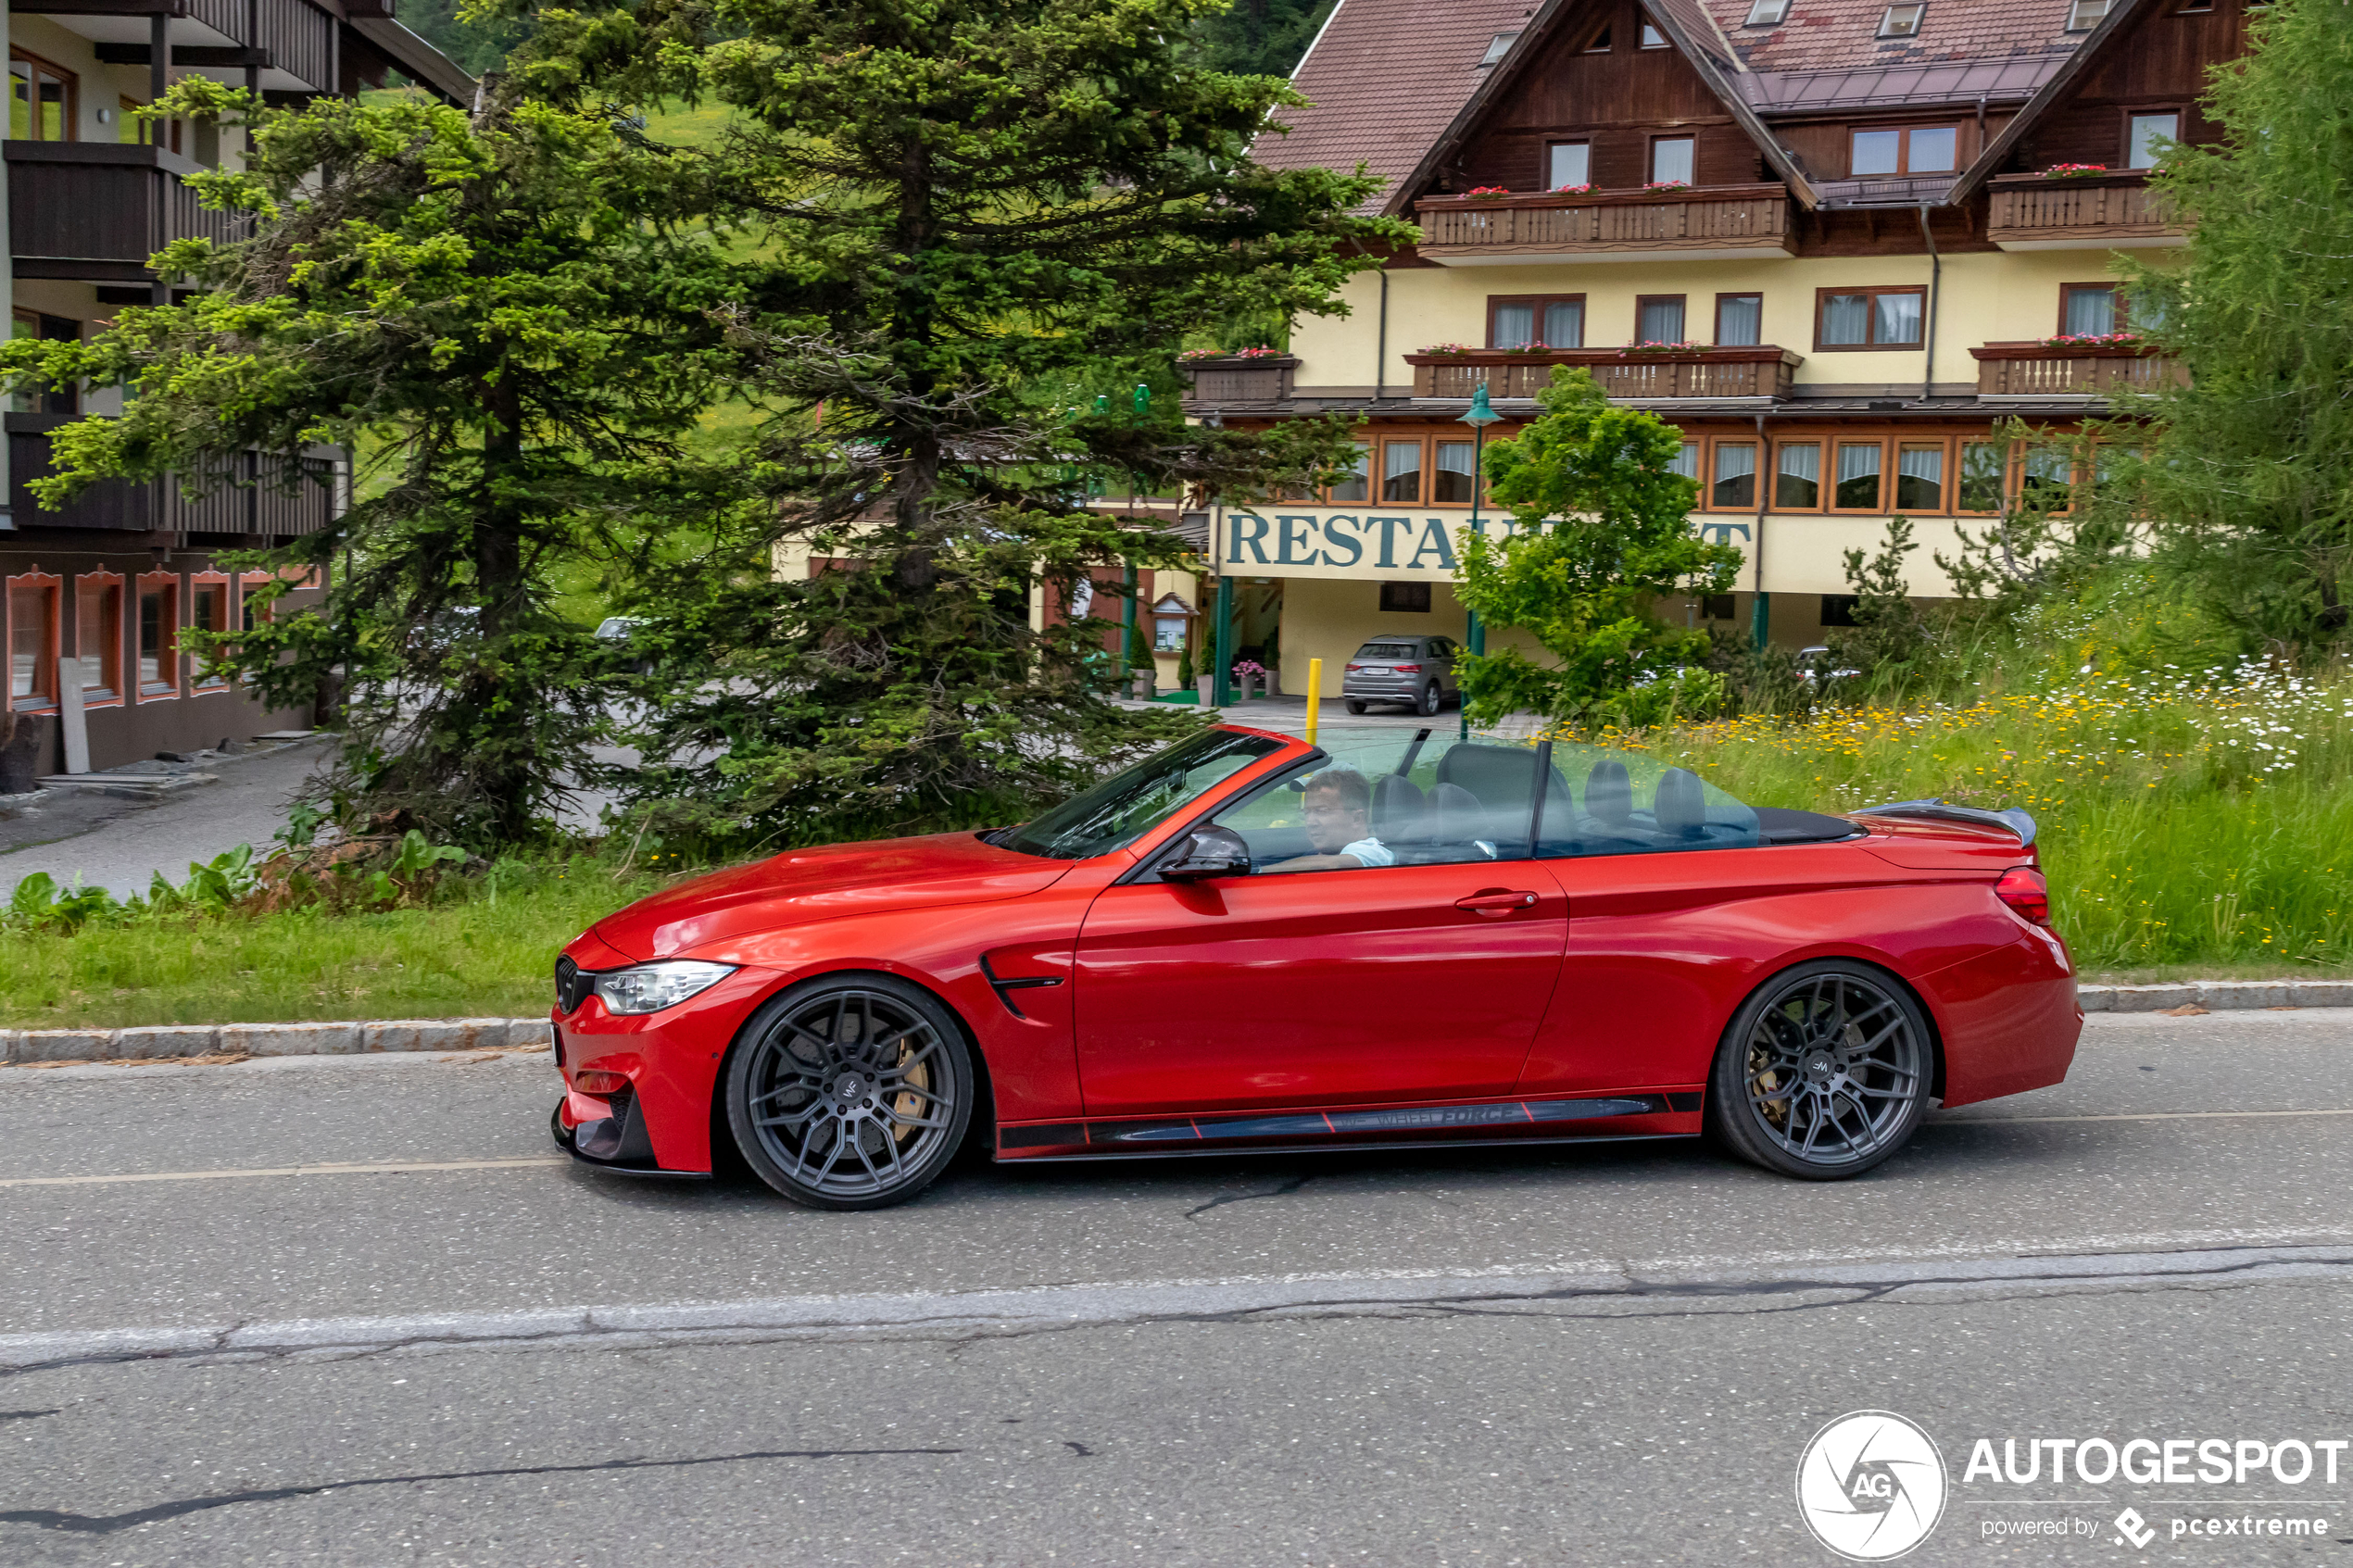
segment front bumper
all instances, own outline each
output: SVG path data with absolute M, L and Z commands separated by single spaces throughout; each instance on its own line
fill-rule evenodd
M 709 1175 L 713 1168 L 713 1124 L 719 1073 L 732 1041 L 779 978 L 771 972 L 744 969 L 673 1008 L 650 1014 L 613 1015 L 593 995 L 570 1013 L 551 1011 L 560 1070 L 569 1091 L 550 1120 L 559 1146 L 585 1163 L 635 1174 Z M 610 1093 L 588 1093 L 578 1087 L 582 1073 L 618 1074 L 625 1084 Z
M 656 1164 L 643 1118 L 634 1095 L 614 1096 L 619 1105 L 573 1091 L 558 1103 L 550 1117 L 550 1131 L 556 1144 L 579 1163 L 621 1174 L 665 1179 L 709 1180 L 711 1173 L 662 1170 Z

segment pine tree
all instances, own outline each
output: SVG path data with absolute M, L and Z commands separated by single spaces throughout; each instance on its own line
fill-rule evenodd
M 1172 533 L 1082 503 L 1108 479 L 1254 495 L 1338 468 L 1345 421 L 1300 422 L 1267 436 L 1183 424 L 1172 357 L 1189 334 L 1239 315 L 1336 311 L 1339 283 L 1371 261 L 1352 242 L 1403 239 L 1402 224 L 1351 216 L 1375 182 L 1327 171 L 1275 171 L 1251 160 L 1250 144 L 1291 95 L 1279 81 L 1221 74 L 1187 62 L 1184 35 L 1211 0 L 717 0 L 706 8 L 647 3 L 591 18 L 548 15 L 520 74 L 556 101 L 717 101 L 735 119 L 716 146 L 663 148 L 676 204 L 695 207 L 734 244 L 736 304 L 725 319 L 749 385 L 780 414 L 762 432 L 761 531 L 733 541 L 737 564 L 800 555 L 852 564 L 799 581 L 709 570 L 648 583 L 642 608 L 684 679 L 642 737 L 649 767 L 635 797 L 674 831 L 730 843 L 799 841 L 1013 820 L 1197 720 L 1119 709 L 1088 690 L 1085 656 L 1107 629 L 1101 620 L 1032 630 L 1026 608 L 1047 585 L 1066 591 L 1095 565 L 1176 566 L 1185 547 Z
M 2189 373 L 2187 385 L 2122 405 L 2127 420 L 2108 427 L 2110 501 L 2150 527 L 2158 561 L 2197 586 L 2209 609 L 2257 646 L 2343 646 L 2353 594 L 2353 32 L 2346 0 L 2281 0 L 2248 16 L 2250 56 L 2216 72 L 2206 112 L 2225 130 L 2221 144 L 2173 147 L 2150 181 L 2153 195 L 2187 220 L 2188 239 L 2178 270 L 2125 262 L 2133 320 Z
M 261 621 L 207 647 L 274 705 L 306 701 L 338 670 L 351 684 L 341 789 L 361 815 L 404 810 L 435 834 L 490 847 L 547 834 L 605 721 L 598 645 L 549 608 L 549 567 L 613 542 L 614 521 L 701 513 L 711 487 L 679 452 L 730 356 L 698 292 L 711 257 L 617 208 L 649 157 L 619 138 L 609 116 L 567 113 L 486 90 L 471 113 L 412 97 L 378 107 L 331 97 L 279 112 L 199 77 L 182 81 L 157 111 L 251 126 L 257 138 L 247 170 L 190 177 L 208 201 L 254 215 L 254 237 L 227 246 L 183 239 L 159 257 L 159 270 L 210 285 L 183 304 L 123 310 L 111 329 L 81 345 L 19 341 L 0 352 L 18 385 L 85 382 L 132 390 L 121 418 L 91 418 L 55 433 L 55 473 L 31 486 L 42 500 L 64 500 L 101 479 L 180 477 L 193 492 L 236 479 L 249 449 L 274 466 L 264 484 L 300 484 L 308 446 L 323 443 L 359 450 L 359 500 L 334 523 L 251 564 L 324 568 L 333 583 L 320 612 Z

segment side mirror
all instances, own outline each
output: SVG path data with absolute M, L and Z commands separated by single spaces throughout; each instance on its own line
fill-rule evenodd
M 1252 866 L 1247 843 L 1232 830 L 1214 826 L 1194 831 L 1174 858 L 1162 863 L 1157 874 L 1164 883 L 1189 884 L 1215 878 L 1248 875 Z

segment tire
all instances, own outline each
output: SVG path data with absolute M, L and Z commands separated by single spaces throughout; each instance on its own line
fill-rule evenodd
M 1437 683 L 1431 682 L 1424 686 L 1416 710 L 1423 716 L 1435 716 L 1441 710 L 1442 701 L 1441 690 Z
M 1344 705 L 1347 712 L 1352 715 L 1360 716 L 1366 712 L 1366 705 L 1364 701 L 1356 699 L 1346 699 Z
M 1710 1136 L 1741 1158 L 1777 1173 L 1806 1180 L 1841 1180 L 1865 1173 L 1891 1157 L 1911 1135 L 1926 1109 L 1933 1075 L 1933 1048 L 1926 1018 L 1905 987 L 1883 971 L 1854 960 L 1827 960 L 1800 964 L 1775 976 L 1743 1003 L 1722 1038 L 1709 1078 L 1705 1123 Z
M 724 1092 L 729 1131 L 747 1164 L 768 1186 L 799 1204 L 821 1210 L 873 1210 L 905 1202 L 932 1183 L 953 1160 L 969 1124 L 976 1096 L 975 1074 L 955 1015 L 927 991 L 894 977 L 866 973 L 821 979 L 789 990 L 763 1006 L 742 1030 L 727 1066 Z

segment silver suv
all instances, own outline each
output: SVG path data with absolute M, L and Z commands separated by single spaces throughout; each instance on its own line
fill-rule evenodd
M 1342 694 L 1348 712 L 1362 715 L 1372 702 L 1404 704 L 1422 715 L 1436 715 L 1448 701 L 1459 699 L 1455 672 L 1458 646 L 1442 635 L 1382 636 L 1365 643 L 1346 664 Z

